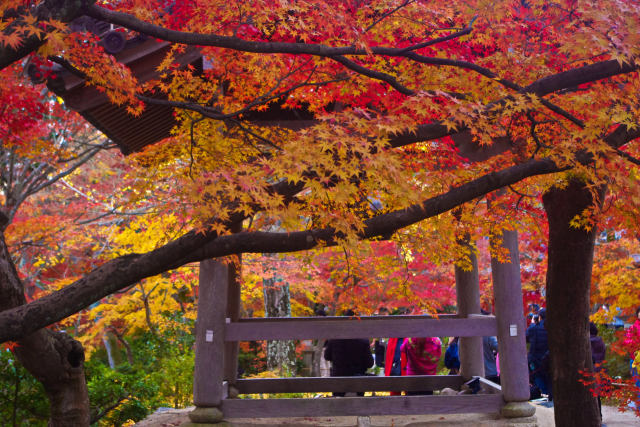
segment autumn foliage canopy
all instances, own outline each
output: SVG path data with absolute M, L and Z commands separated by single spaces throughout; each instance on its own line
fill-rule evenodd
M 35 234 L 51 252 L 44 256 L 29 247 L 22 252 L 21 277 L 28 286 L 34 280 L 22 267 L 36 268 L 56 286 L 46 286 L 27 304 L 7 304 L 0 315 L 0 341 L 14 340 L 79 312 L 113 293 L 134 287 L 154 312 L 151 294 L 171 298 L 170 310 L 184 310 L 196 293 L 189 285 L 193 272 L 173 270 L 202 259 L 245 253 L 284 253 L 337 246 L 342 249 L 318 254 L 315 277 L 346 289 L 372 289 L 371 306 L 387 298 L 433 310 L 451 300 L 451 279 L 437 269 L 451 261 L 467 269 L 469 247 L 459 244 L 463 238 L 481 242 L 492 255 L 504 259 L 504 249 L 484 238 L 517 228 L 521 234 L 525 288 L 539 289 L 543 284 L 546 228 L 540 195 L 574 177 L 589 183 L 595 197 L 600 186 L 608 186 L 601 209 L 587 209 L 571 221 L 574 227 L 601 229 L 628 239 L 602 249 L 593 292 L 628 311 L 640 303 L 637 291 L 618 299 L 626 285 L 638 289 L 637 279 L 615 280 L 632 265 L 629 254 L 637 252 L 640 189 L 638 185 L 640 98 L 640 30 L 640 1 L 603 1 L 375 0 L 261 1 L 211 0 L 33 1 L 11 0 L 0 4 L 0 65 L 3 69 L 0 133 L 3 149 L 26 159 L 55 159 L 59 168 L 85 158 L 81 147 L 69 148 L 67 140 L 88 130 L 74 120 L 72 133 L 63 124 L 61 102 L 41 85 L 34 87 L 19 75 L 26 64 L 54 90 L 65 75 L 81 78 L 134 118 L 155 104 L 172 107 L 175 125 L 168 137 L 121 160 L 102 154 L 90 175 L 64 174 L 64 189 L 49 195 L 62 210 L 81 200 L 77 210 L 95 209 L 95 215 L 72 216 L 32 204 L 20 215 L 5 191 L 3 205 L 13 224 L 6 232 L 7 243 L 15 251 Z M 104 46 L 103 35 L 71 23 L 81 17 L 110 24 L 126 39 L 172 43 L 151 77 L 135 74 Z M 90 314 L 102 326 L 125 332 L 124 318 L 142 326 L 145 319 L 120 306 L 112 315 L 101 309 Z M 203 57 L 199 65 L 180 63 L 180 55 L 193 49 Z M 432 288 L 420 287 L 414 276 L 429 269 Z M 306 298 L 342 298 L 321 287 Z M 97 218 L 119 218 L 86 231 Z M 290 278 L 303 283 L 311 277 L 297 271 Z

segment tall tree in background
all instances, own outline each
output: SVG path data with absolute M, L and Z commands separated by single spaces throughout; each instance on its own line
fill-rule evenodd
M 269 259 L 278 254 L 267 254 L 265 262 L 270 266 L 266 268 L 265 274 L 262 279 L 264 306 L 265 317 L 291 317 L 292 313 L 291 306 L 291 299 L 290 286 L 288 282 L 284 280 L 274 263 L 269 263 Z M 295 375 L 295 343 L 290 340 L 274 340 L 267 342 L 266 348 L 267 368 L 270 370 L 277 370 L 284 374 Z
M 549 4 L 545 1 L 470 1 L 459 4 L 443 1 L 349 1 L 229 3 L 211 0 L 194 5 L 190 2 L 85 2 L 45 0 L 28 8 L 17 0 L 0 5 L 4 27 L 0 37 L 0 67 L 5 67 L 36 51 L 48 73 L 51 60 L 103 90 L 111 100 L 136 115 L 149 102 L 175 107 L 178 123 L 172 136 L 135 157 L 148 168 L 136 185 L 137 194 L 151 193 L 158 177 L 170 182 L 176 191 L 157 194 L 160 216 L 177 207 L 193 221 L 193 229 L 144 253 L 113 254 L 113 258 L 64 288 L 27 304 L 18 297 L 0 313 L 0 341 L 20 339 L 144 278 L 205 258 L 244 252 L 270 253 L 303 250 L 326 245 L 358 246 L 358 240 L 389 236 L 435 258 L 456 259 L 460 250 L 454 236 L 468 233 L 472 239 L 489 234 L 495 223 L 532 224 L 526 213 L 540 208 L 519 202 L 523 194 L 538 196 L 563 183 L 567 169 L 598 189 L 605 181 L 619 201 L 614 207 L 628 215 L 616 215 L 617 227 L 634 227 L 639 188 L 636 184 L 638 102 L 639 4 L 634 1 L 590 2 L 569 0 Z M 175 44 L 158 69 L 164 74 L 156 81 L 139 83 L 129 70 L 104 52 L 93 35 L 67 31 L 66 24 L 81 14 Z M 279 127 L 250 120 L 271 107 L 283 112 L 291 109 L 310 120 L 304 127 Z M 186 45 L 197 46 L 207 59 L 204 72 L 176 67 L 174 59 Z M 512 190 L 499 197 L 501 209 L 488 208 L 480 197 L 505 186 Z M 241 232 L 228 232 L 247 218 L 253 219 Z M 458 223 L 446 212 L 462 205 Z M 144 96 L 154 91 L 166 95 L 166 100 Z M 264 232 L 278 222 L 285 232 Z M 584 364 L 583 360 L 561 369 L 573 371 Z M 6 278 L 11 276 L 11 262 L 2 269 Z M 552 344 L 552 353 L 563 350 Z

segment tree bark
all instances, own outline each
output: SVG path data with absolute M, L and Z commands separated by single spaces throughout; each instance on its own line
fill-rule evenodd
M 19 362 L 43 385 L 50 402 L 50 426 L 63 427 L 88 426 L 90 417 L 88 393 L 84 375 L 84 350 L 80 344 L 65 333 L 58 333 L 44 329 L 40 329 L 18 341 L 18 346 L 14 349 L 14 353 Z M 24 288 L 9 254 L 4 238 L 4 234 L 0 231 L 0 311 L 25 304 Z
M 152 321 L 152 315 L 151 308 L 149 303 L 149 299 L 150 295 L 153 290 L 151 292 L 147 293 L 142 283 L 139 284 L 142 296 L 143 304 L 145 311 L 145 321 L 149 330 L 153 334 L 151 335 L 157 336 L 157 332 L 155 326 Z
M 276 271 L 272 277 L 263 279 L 263 290 L 265 306 L 265 317 L 291 317 L 291 311 L 289 285 L 281 280 Z M 295 374 L 295 345 L 293 340 L 275 340 L 273 341 L 267 341 L 267 369 L 272 370 L 278 370 L 282 373 Z
M 572 179 L 566 189 L 553 188 L 542 197 L 547 216 L 549 227 L 547 286 L 547 304 L 546 325 L 548 332 L 553 387 L 555 423 L 559 426 L 576 426 L 585 427 L 601 425 L 597 400 L 584 385 L 579 382 L 582 377 L 579 371 L 592 371 L 592 360 L 589 337 L 590 287 L 596 231 L 595 226 L 588 231 L 571 227 L 570 220 L 594 204 L 593 197 L 583 182 Z
M 105 332 L 102 336 L 102 340 L 107 356 L 109 366 L 111 369 L 115 369 L 115 362 L 113 356 L 113 352 L 111 343 L 107 334 Z
M 311 377 L 318 377 L 322 376 L 321 364 L 322 362 L 323 352 L 325 341 L 323 338 L 314 342 L 313 349 L 313 355 L 311 373 Z
M 81 344 L 65 333 L 53 332 L 49 330 L 42 329 L 19 341 L 14 353 L 23 365 L 36 379 L 42 383 L 50 402 L 50 412 L 49 427 L 75 427 L 88 426 L 90 417 L 88 393 L 84 373 L 84 350 Z
M 111 331 L 117 339 L 120 344 L 125 348 L 128 363 L 132 366 L 134 364 L 134 360 L 133 353 L 131 347 L 124 337 L 123 334 L 119 333 L 115 328 L 111 328 Z

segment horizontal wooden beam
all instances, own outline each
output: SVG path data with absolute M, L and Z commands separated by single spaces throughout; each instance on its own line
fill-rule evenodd
M 388 377 L 376 376 L 336 377 L 310 377 L 241 379 L 237 381 L 236 386 L 241 394 L 280 393 L 347 392 L 380 391 L 414 391 L 439 390 L 446 387 L 458 388 L 464 383 L 464 379 L 457 375 L 426 375 L 422 376 L 392 376 Z
M 485 316 L 474 318 L 443 318 L 436 319 L 425 316 L 387 316 L 383 317 L 369 317 L 351 318 L 343 317 L 329 318 L 321 317 L 306 319 L 298 318 L 244 319 L 226 324 L 225 332 L 225 341 L 247 341 L 301 339 L 334 339 L 357 338 L 389 337 L 460 336 L 464 337 L 481 336 L 495 336 L 497 332 L 497 326 L 495 317 Z
M 485 395 L 436 396 L 400 396 L 366 397 L 321 398 L 309 399 L 227 399 L 222 402 L 222 411 L 225 418 L 261 418 L 282 417 L 284 413 L 288 417 L 294 417 L 329 416 L 358 416 L 432 414 L 476 413 L 498 413 L 503 406 L 504 402 L 501 394 L 487 394 Z
M 246 317 L 238 319 L 239 322 L 248 323 L 253 323 L 276 322 L 285 319 L 295 319 L 295 321 L 303 323 L 306 322 L 314 322 L 318 320 L 332 321 L 345 322 L 343 321 L 355 320 L 359 321 L 362 320 L 384 322 L 390 319 L 402 320 L 421 319 L 445 319 L 464 318 L 457 314 L 441 314 L 436 316 L 430 315 L 403 315 L 381 316 L 319 316 L 297 317 L 281 318 L 283 317 Z M 487 316 L 478 314 L 477 316 L 490 317 L 495 317 L 493 316 Z M 471 317 L 472 315 L 467 316 Z

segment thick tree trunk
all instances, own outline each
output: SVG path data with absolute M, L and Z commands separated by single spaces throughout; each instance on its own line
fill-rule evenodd
M 49 425 L 57 427 L 88 426 L 90 417 L 88 393 L 84 375 L 84 351 L 82 345 L 64 333 L 57 333 L 43 328 L 18 341 L 14 354 L 22 365 L 38 380 L 42 383 L 50 401 L 50 418 Z M 23 292 L 23 287 L 10 256 L 4 238 L 4 234 L 0 231 L 0 311 L 26 303 Z
M 291 311 L 289 285 L 285 283 L 274 273 L 273 277 L 263 279 L 263 290 L 265 305 L 265 317 L 291 317 Z M 295 345 L 293 341 L 289 340 L 267 341 L 267 368 L 270 370 L 279 370 L 283 373 L 295 374 Z
M 323 358 L 323 354 L 324 346 L 326 340 L 321 339 L 314 342 L 313 349 L 313 355 L 311 371 L 311 377 L 318 377 L 322 376 L 322 371 L 321 366 Z
M 553 189 L 542 196 L 549 224 L 548 264 L 547 279 L 547 304 L 546 325 L 548 332 L 552 372 L 555 422 L 557 426 L 595 427 L 601 425 L 597 400 L 580 381 L 581 377 L 580 371 L 592 371 L 592 360 L 589 337 L 590 287 L 594 246 L 596 234 L 595 226 L 589 231 L 571 227 L 569 223 L 571 219 L 593 204 L 593 198 L 582 182 L 572 180 L 566 189 Z
M 19 341 L 15 354 L 24 367 L 43 385 L 50 402 L 50 415 L 49 426 L 56 427 L 75 427 L 88 426 L 90 418 L 88 393 L 84 373 L 84 350 L 81 344 L 66 334 L 43 329 Z

